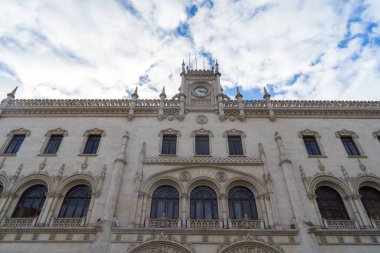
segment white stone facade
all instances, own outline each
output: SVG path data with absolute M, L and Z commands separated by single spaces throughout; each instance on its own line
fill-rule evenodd
M 214 70 L 189 70 L 182 66 L 180 93 L 168 100 L 164 91 L 157 100 L 138 99 L 137 89 L 130 100 L 77 100 L 15 99 L 15 90 L 1 102 L 0 117 L 0 182 L 3 188 L 0 200 L 0 252 L 163 252 L 167 253 L 182 252 L 191 253 L 274 252 L 380 252 L 380 220 L 370 218 L 364 207 L 358 190 L 365 185 L 380 191 L 380 102 L 338 101 L 273 101 L 265 91 L 264 100 L 246 102 L 238 90 L 235 100 L 230 100 L 222 92 L 218 67 Z M 324 219 L 318 207 L 316 190 L 322 186 L 329 186 L 339 193 L 350 218 L 344 220 Z M 198 186 L 208 186 L 216 193 L 217 219 L 191 219 L 191 192 Z M 91 197 L 85 216 L 78 218 L 58 217 L 66 195 L 76 184 L 91 187 Z M 173 186 L 178 193 L 178 218 L 172 219 L 165 217 L 151 218 L 153 193 L 159 186 Z M 229 207 L 229 191 L 236 186 L 243 186 L 253 193 L 257 210 L 257 218 L 232 219 Z M 24 218 L 13 217 L 22 194 L 32 185 L 44 185 L 47 189 L 45 200 L 38 216 Z M 195 137 L 200 135 L 209 137 L 209 155 L 195 155 Z M 240 136 L 243 155 L 229 155 L 228 136 Z M 161 154 L 164 135 L 176 136 L 175 154 Z M 97 135 L 101 139 L 96 154 L 84 154 L 88 137 Z M 309 156 L 302 137 L 313 136 L 321 154 Z M 57 153 L 47 155 L 45 151 L 52 135 L 63 136 Z M 22 135 L 25 139 L 16 153 L 6 152 L 14 135 Z M 350 136 L 359 154 L 348 155 L 340 139 Z

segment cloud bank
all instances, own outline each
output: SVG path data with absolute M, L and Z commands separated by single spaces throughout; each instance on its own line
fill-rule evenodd
M 242 88 L 244 99 L 261 99 L 262 87 L 267 86 L 275 99 L 311 99 L 380 100 L 380 0 L 356 1 L 342 1 L 256 0 L 252 1 L 210 0 L 183 1 L 167 0 L 145 1 L 140 0 L 92 1 L 33 1 L 26 1 L 1 1 L 0 6 L 0 85 L 2 97 L 16 86 L 20 85 L 17 96 L 23 98 L 127 98 L 138 85 L 140 98 L 157 98 L 164 85 L 169 97 L 177 93 L 180 80 L 179 76 L 182 59 L 188 64 L 190 52 L 190 66 L 195 67 L 194 53 L 198 54 L 197 67 L 202 69 L 204 61 L 207 69 L 217 58 L 222 74 L 222 84 L 227 94 L 233 96 L 237 85 Z

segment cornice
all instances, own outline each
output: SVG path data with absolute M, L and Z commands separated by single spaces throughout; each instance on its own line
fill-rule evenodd
M 133 104 L 131 99 L 16 99 L 2 110 L 0 117 L 19 117 L 42 116 L 69 116 L 73 115 L 88 116 L 104 116 L 108 117 L 123 116 L 128 116 L 129 110 Z M 380 118 L 380 101 L 330 101 L 288 100 L 271 100 L 271 109 L 278 118 Z M 137 99 L 133 107 L 135 117 L 157 117 L 160 107 L 161 99 Z M 265 100 L 242 100 L 243 108 L 246 118 L 268 118 L 269 106 Z M 180 110 L 180 102 L 176 99 L 169 99 L 164 101 L 163 107 L 164 115 L 173 114 L 177 114 Z M 230 100 L 223 103 L 223 109 L 226 116 L 239 115 L 238 100 Z M 204 108 L 205 111 L 214 108 Z

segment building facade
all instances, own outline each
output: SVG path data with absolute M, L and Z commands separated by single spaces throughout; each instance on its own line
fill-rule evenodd
M 0 104 L 0 252 L 48 252 L 213 253 L 259 252 L 263 253 L 296 252 L 380 252 L 380 102 L 346 101 L 290 101 L 272 100 L 265 89 L 263 100 L 244 100 L 238 89 L 234 101 L 223 93 L 218 65 L 210 70 L 190 70 L 183 63 L 179 93 L 169 100 L 163 90 L 158 100 L 139 99 L 137 88 L 131 99 L 85 100 L 15 99 L 17 87 Z

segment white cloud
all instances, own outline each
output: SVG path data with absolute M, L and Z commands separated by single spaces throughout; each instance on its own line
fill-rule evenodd
M 366 1 L 361 7 L 364 11 L 358 12 L 359 3 L 338 1 L 300 1 L 296 0 L 282 1 L 278 0 L 264 1 L 232 1 L 222 0 L 214 1 L 212 8 L 203 1 L 143 1 L 139 0 L 99 1 L 1 1 L 0 6 L 0 83 L 3 98 L 19 79 L 22 83 L 17 97 L 74 98 L 122 98 L 139 85 L 141 76 L 148 77 L 139 88 L 140 98 L 156 98 L 165 84 L 168 96 L 176 95 L 180 80 L 179 73 L 182 59 L 187 60 L 189 52 L 202 51 L 210 52 L 219 61 L 222 72 L 222 85 L 231 88 L 238 84 L 246 90 L 272 84 L 277 94 L 274 98 L 291 99 L 380 99 L 380 91 L 377 87 L 380 80 L 380 45 L 366 41 L 365 34 L 371 41 L 379 37 L 380 7 L 379 1 Z M 177 26 L 187 23 L 191 38 L 176 35 Z M 195 16 L 187 18 L 185 9 L 194 3 L 199 8 Z M 3 70 L 3 65 L 13 71 L 15 76 Z M 367 30 L 368 24 L 373 24 L 371 34 Z M 349 33 L 360 37 L 347 37 Z M 357 21 L 350 22 L 355 16 Z

